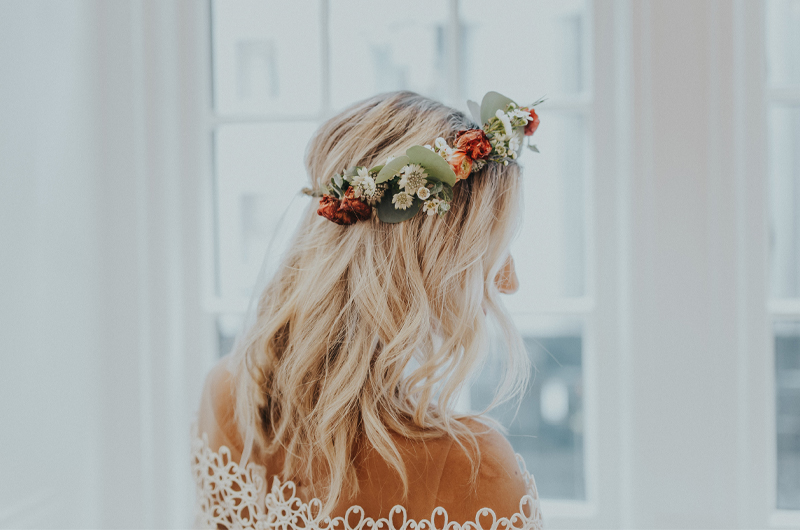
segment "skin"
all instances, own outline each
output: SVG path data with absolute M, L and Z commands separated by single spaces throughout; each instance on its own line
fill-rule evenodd
M 495 280 L 499 292 L 506 294 L 513 294 L 519 289 L 519 282 L 515 269 L 515 265 L 513 257 L 509 255 L 504 265 L 498 273 Z

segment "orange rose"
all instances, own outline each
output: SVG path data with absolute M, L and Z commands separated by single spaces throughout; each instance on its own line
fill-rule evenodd
M 473 160 L 484 159 L 488 157 L 492 149 L 491 145 L 485 133 L 482 129 L 470 129 L 457 132 L 455 148 L 464 150 L 469 157 Z
M 359 199 L 354 197 L 354 188 L 350 187 L 345 193 L 345 197 L 341 201 L 340 209 L 350 213 L 358 220 L 368 220 L 372 214 L 372 207 Z
M 447 160 L 456 175 L 458 181 L 459 180 L 466 179 L 469 175 L 472 169 L 473 159 L 466 153 L 464 149 L 455 149 L 449 156 Z
M 317 211 L 318 215 L 322 216 L 337 224 L 344 225 L 350 225 L 360 220 L 366 220 L 370 218 L 372 213 L 372 207 L 358 199 L 353 197 L 353 189 L 352 187 L 347 190 L 344 198 L 341 200 L 329 195 L 323 195 L 320 200 L 320 205 Z
M 538 128 L 540 121 L 538 116 L 533 108 L 524 108 L 521 110 L 525 110 L 529 111 L 532 119 L 525 125 L 524 132 L 525 136 L 530 136 L 534 134 Z

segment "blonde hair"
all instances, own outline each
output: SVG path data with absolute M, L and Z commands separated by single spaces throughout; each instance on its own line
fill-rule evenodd
M 474 435 L 453 413 L 453 401 L 488 347 L 489 317 L 494 318 L 506 341 L 506 372 L 498 401 L 522 391 L 529 372 L 523 343 L 499 299 L 494 279 L 504 262 L 520 216 L 521 178 L 519 166 L 492 163 L 456 185 L 450 211 L 442 219 L 421 214 L 399 224 L 381 223 L 377 218 L 342 227 L 316 214 L 317 201 L 313 199 L 277 272 L 259 298 L 254 322 L 237 345 L 241 371 L 236 390 L 236 413 L 241 431 L 255 427 L 255 455 L 283 454 L 282 480 L 298 480 L 323 490 L 327 512 L 345 495 L 354 495 L 358 488 L 353 462 L 360 447 L 371 446 L 398 472 L 407 495 L 409 478 L 391 433 L 417 440 L 448 436 L 477 450 Z M 457 130 L 477 127 L 463 113 L 412 92 L 395 92 L 374 97 L 351 107 L 322 125 L 308 147 L 306 163 L 312 187 L 317 189 L 334 174 L 355 165 L 372 167 L 416 144 L 429 144 L 440 135 L 452 144 Z

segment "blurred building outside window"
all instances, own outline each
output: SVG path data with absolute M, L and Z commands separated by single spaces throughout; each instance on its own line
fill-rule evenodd
M 547 96 L 540 112 L 542 124 L 536 138 L 541 154 L 526 153 L 520 161 L 525 170 L 525 218 L 522 230 L 512 247 L 521 284 L 520 292 L 505 299 L 523 335 L 535 369 L 519 410 L 514 403 L 501 405 L 491 413 L 509 428 L 509 440 L 535 472 L 541 497 L 583 502 L 587 499 L 584 406 L 585 356 L 591 351 L 593 312 L 591 233 L 592 58 L 591 53 L 592 3 L 588 0 L 551 1 L 503 0 L 489 10 L 478 0 L 403 2 L 403 8 L 361 0 L 304 2 L 250 1 L 212 3 L 211 31 L 214 108 L 215 293 L 210 308 L 217 316 L 220 356 L 230 351 L 255 288 L 272 274 L 308 200 L 298 192 L 305 185 L 304 150 L 315 129 L 326 119 L 354 102 L 381 92 L 405 89 L 415 91 L 466 111 L 466 99 L 480 100 L 486 91 L 496 90 L 524 104 Z M 479 411 L 491 401 L 500 367 L 491 355 L 481 377 L 462 398 L 463 407 Z M 513 41 L 502 49 L 482 45 L 482 35 L 504 34 Z M 508 31 L 508 12 L 524 22 L 519 31 Z

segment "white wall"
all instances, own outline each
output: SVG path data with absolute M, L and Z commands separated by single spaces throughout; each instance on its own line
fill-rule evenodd
M 208 162 L 203 116 L 208 103 L 205 4 L 192 2 L 8 1 L 0 3 L 0 274 L 0 527 L 186 527 L 194 494 L 188 467 L 189 424 L 201 377 L 213 357 L 211 327 L 199 309 L 203 266 L 201 249 Z
M 99 474 L 94 455 L 98 450 L 99 389 L 96 384 L 99 357 L 98 259 L 99 255 L 95 192 L 96 164 L 91 53 L 92 48 L 89 12 L 85 3 L 31 3 L 20 1 L 0 3 L 0 168 L 0 257 L 2 292 L 0 299 L 0 462 L 0 525 L 18 526 L 98 524 L 96 505 Z

